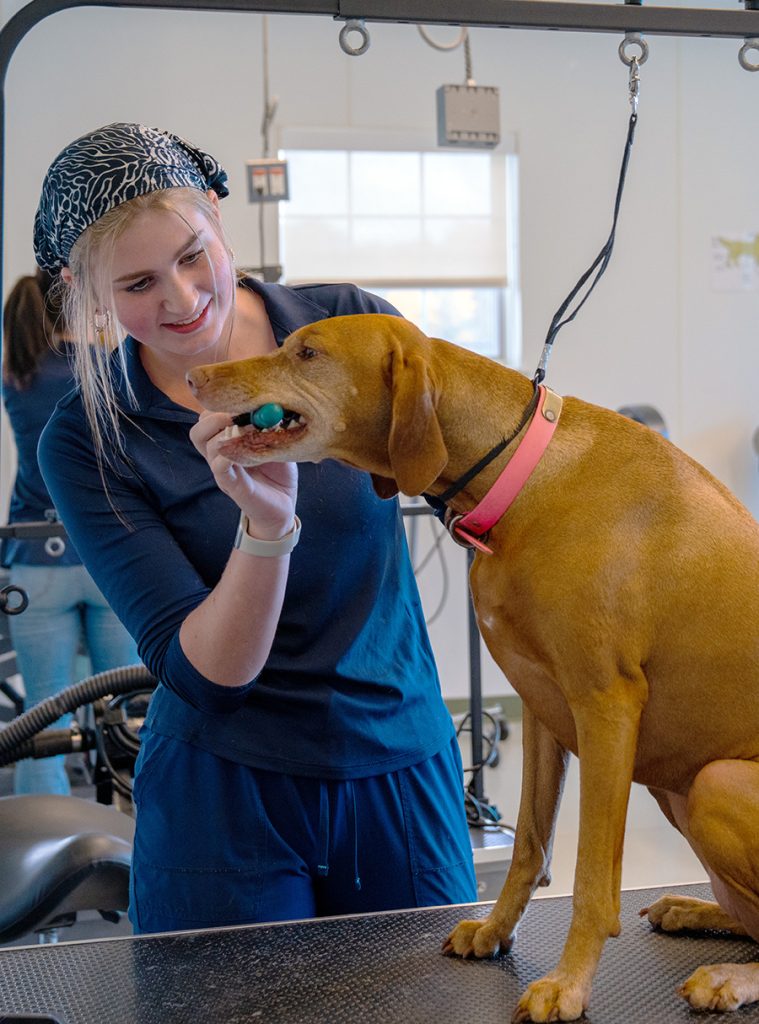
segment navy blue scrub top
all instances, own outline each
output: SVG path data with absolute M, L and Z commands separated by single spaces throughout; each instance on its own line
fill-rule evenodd
M 408 552 L 398 500 L 379 500 L 368 475 L 329 460 L 299 466 L 298 514 L 303 524 L 300 542 L 293 553 L 282 613 L 270 655 L 260 675 L 244 687 L 227 688 L 209 681 L 190 664 L 178 643 L 181 623 L 218 582 L 232 548 L 240 510 L 218 489 L 207 464 L 187 436 L 198 415 L 174 403 L 153 385 L 142 367 L 136 341 L 127 338 L 125 361 L 138 406 L 132 409 L 120 383 L 124 440 L 129 462 L 115 454 L 104 468 L 108 494 L 104 488 L 79 394 L 62 400 L 40 440 L 40 463 L 52 497 L 88 570 L 136 641 L 144 664 L 162 681 L 150 704 L 148 724 L 157 733 L 182 739 L 219 756 L 260 768 L 322 778 L 355 778 L 385 773 L 415 764 L 439 752 L 454 734 L 451 718 L 444 704 Z M 398 312 L 386 302 L 351 285 L 289 287 L 246 279 L 245 284 L 262 296 L 278 343 L 298 327 L 335 315 Z M 256 616 L 241 597 L 238 616 Z

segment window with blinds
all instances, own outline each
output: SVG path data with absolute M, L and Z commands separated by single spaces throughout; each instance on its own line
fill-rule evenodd
M 291 200 L 280 204 L 280 254 L 287 283 L 350 281 L 383 296 L 428 334 L 445 338 L 486 355 L 518 365 L 521 343 L 518 316 L 516 208 L 516 157 L 506 153 L 431 151 L 400 149 L 306 148 L 283 148 L 288 164 Z

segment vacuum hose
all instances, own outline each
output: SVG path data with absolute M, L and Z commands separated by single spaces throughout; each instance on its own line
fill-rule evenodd
M 94 729 L 75 730 L 65 727 L 64 729 L 47 729 L 35 736 L 18 744 L 10 751 L 0 752 L 0 766 L 5 766 L 28 758 L 37 759 L 82 752 L 97 749 L 97 735 Z
M 8 763 L 4 755 L 20 746 L 33 736 L 65 714 L 105 696 L 127 693 L 138 688 L 154 688 L 159 682 L 142 664 L 108 670 L 89 677 L 44 700 L 12 721 L 0 731 L 0 764 Z

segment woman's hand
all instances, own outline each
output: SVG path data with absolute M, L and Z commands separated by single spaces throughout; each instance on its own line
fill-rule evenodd
M 234 463 L 219 453 L 225 428 L 233 423 L 231 417 L 225 413 L 203 411 L 190 432 L 191 442 L 207 461 L 219 488 L 232 499 L 249 518 L 249 534 L 263 540 L 275 540 L 292 528 L 297 492 L 297 466 L 293 463 L 268 463 L 250 467 L 244 467 Z

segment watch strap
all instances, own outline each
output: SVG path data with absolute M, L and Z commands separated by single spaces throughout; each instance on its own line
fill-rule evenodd
M 245 553 L 263 557 L 277 557 L 288 554 L 294 549 L 298 542 L 301 531 L 301 522 L 298 516 L 294 515 L 294 522 L 291 530 L 279 539 L 270 541 L 251 537 L 248 532 L 249 518 L 245 513 L 241 513 L 240 520 L 234 544 L 235 548 Z

